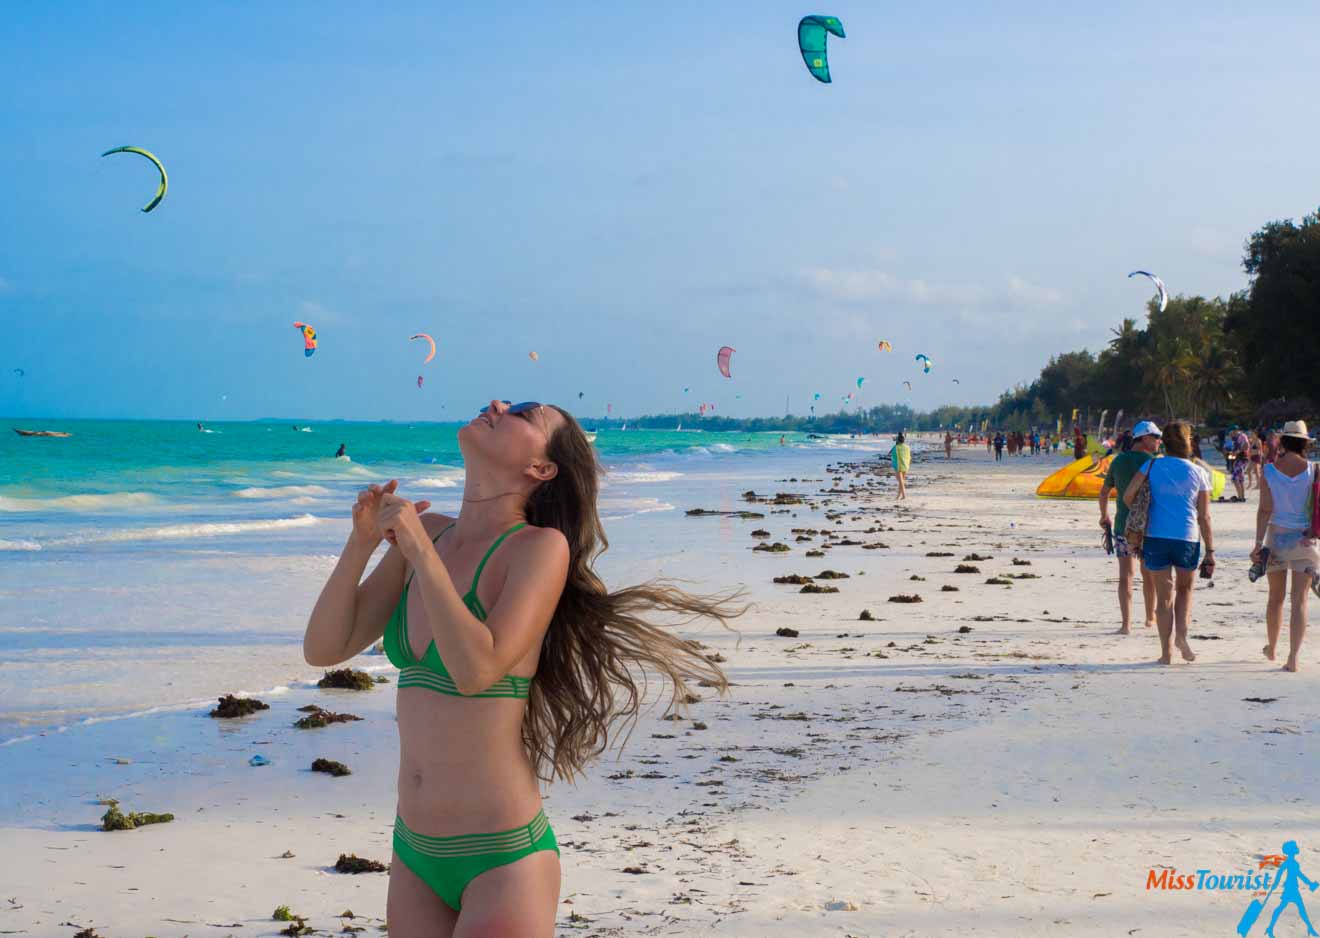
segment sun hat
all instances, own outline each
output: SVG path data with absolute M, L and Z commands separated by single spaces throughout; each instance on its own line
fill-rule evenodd
M 1284 437 L 1291 437 L 1309 440 L 1311 439 L 1307 426 L 1304 420 L 1299 420 L 1295 421 L 1289 421 L 1285 423 L 1280 435 Z
M 1162 437 L 1162 433 L 1158 426 L 1152 421 L 1140 421 L 1133 429 L 1132 433 L 1134 439 L 1148 435 L 1152 435 L 1158 437 Z

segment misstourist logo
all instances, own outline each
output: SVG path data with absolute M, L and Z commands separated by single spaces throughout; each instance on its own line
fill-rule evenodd
M 1296 842 L 1289 840 L 1282 845 L 1280 854 L 1268 854 L 1258 857 L 1257 869 L 1231 873 L 1221 873 L 1208 869 L 1198 869 L 1191 873 L 1183 874 L 1172 868 L 1149 869 L 1145 889 L 1154 890 L 1241 891 L 1254 893 L 1236 928 L 1236 935 L 1247 938 L 1272 898 L 1278 901 L 1262 935 L 1274 938 L 1274 928 L 1287 908 L 1294 907 L 1309 936 L 1320 936 L 1312 924 L 1301 896 L 1301 884 L 1313 892 L 1320 883 L 1305 876 L 1298 860 L 1299 849 Z

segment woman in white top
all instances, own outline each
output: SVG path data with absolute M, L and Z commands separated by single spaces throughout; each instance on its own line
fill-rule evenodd
M 1162 650 L 1160 664 L 1171 664 L 1172 645 L 1176 645 L 1183 659 L 1189 662 L 1196 660 L 1187 639 L 1195 574 L 1201 554 L 1201 539 L 1205 542 L 1205 576 L 1213 575 L 1214 554 L 1209 512 L 1210 475 L 1192 461 L 1191 426 L 1181 421 L 1169 424 L 1164 431 L 1165 458 L 1149 460 L 1134 477 L 1122 497 L 1130 508 L 1144 481 L 1149 480 L 1151 498 L 1146 532 L 1142 548 L 1143 569 L 1154 581 L 1156 589 L 1156 615 Z
M 1294 672 L 1298 669 L 1298 656 L 1307 625 L 1308 590 L 1315 588 L 1320 579 L 1320 550 L 1316 540 L 1306 536 L 1311 523 L 1308 500 L 1317 470 L 1304 456 L 1310 440 L 1304 420 L 1286 423 L 1280 438 L 1281 451 L 1276 461 L 1263 468 L 1257 519 L 1255 545 L 1251 555 L 1253 562 L 1259 562 L 1264 547 L 1269 551 L 1267 569 L 1269 589 L 1266 614 L 1267 643 L 1263 650 L 1265 657 L 1273 662 L 1280 629 L 1287 582 L 1291 573 L 1290 648 L 1284 670 Z

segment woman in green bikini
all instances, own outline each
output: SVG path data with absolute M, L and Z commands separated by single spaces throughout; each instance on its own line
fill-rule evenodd
M 687 695 L 687 681 L 706 680 L 724 694 L 728 685 L 722 670 L 677 636 L 643 618 L 652 610 L 725 621 L 738 613 L 728 598 L 697 597 L 657 582 L 609 593 L 590 565 L 607 544 L 596 509 L 599 463 L 579 424 L 566 412 L 551 405 L 494 401 L 458 433 L 466 470 L 462 512 L 456 519 L 424 512 L 429 502 L 411 502 L 397 495 L 395 481 L 359 493 L 350 537 L 310 616 L 303 646 L 307 663 L 325 668 L 349 660 L 382 637 L 390 661 L 400 668 L 397 704 L 401 757 L 387 915 L 390 937 L 553 936 L 560 884 L 559 850 L 541 804 L 538 781 L 571 780 L 605 749 L 616 721 L 634 721 L 642 701 L 635 678 L 638 668 L 660 673 L 671 683 L 671 703 Z M 391 545 L 365 582 L 361 577 L 382 539 Z

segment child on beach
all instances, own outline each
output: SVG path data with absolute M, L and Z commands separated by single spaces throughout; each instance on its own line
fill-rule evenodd
M 596 508 L 600 469 L 594 449 L 573 416 L 555 406 L 494 400 L 457 435 L 466 471 L 461 514 L 452 518 L 425 512 L 430 503 L 399 497 L 396 481 L 362 490 L 353 509 L 353 530 L 309 618 L 303 652 L 308 664 L 327 668 L 347 661 L 380 639 L 398 674 L 399 785 L 386 920 L 392 938 L 468 935 L 551 935 L 558 911 L 561 869 L 558 842 L 542 807 L 539 781 L 570 780 L 606 748 L 617 721 L 634 721 L 641 705 L 637 671 L 657 672 L 671 684 L 671 703 L 688 695 L 688 681 L 704 680 L 723 694 L 729 685 L 722 670 L 673 633 L 646 620 L 655 611 L 726 621 L 742 612 L 724 598 L 698 597 L 657 581 L 610 592 L 591 567 L 607 543 Z M 391 546 L 365 581 L 361 577 L 382 539 Z

